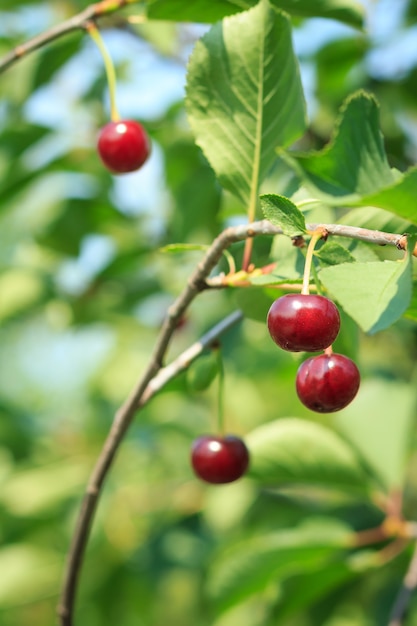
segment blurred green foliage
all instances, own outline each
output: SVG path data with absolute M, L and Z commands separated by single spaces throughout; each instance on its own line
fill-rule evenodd
M 144 120 L 153 141 L 153 157 L 142 171 L 116 180 L 102 168 L 95 151 L 95 136 L 109 114 L 104 70 L 93 44 L 77 32 L 37 52 L 0 75 L 0 567 L 0 625 L 6 626 L 53 626 L 65 557 L 84 486 L 116 411 L 145 366 L 166 311 L 203 254 L 197 250 L 164 255 L 159 248 L 177 242 L 208 244 L 228 220 L 242 218 L 229 195 L 222 193 L 205 158 L 195 146 L 178 92 L 164 93 L 158 88 L 175 66 L 181 83 L 191 44 L 202 31 L 200 26 L 184 25 L 171 28 L 159 23 L 105 31 L 120 77 L 121 113 Z M 235 626 L 236 622 L 252 626 L 364 626 L 385 624 L 409 557 L 408 550 L 387 565 L 376 562 L 374 549 L 358 552 L 347 549 L 345 539 L 351 532 L 379 525 L 382 513 L 369 498 L 358 499 L 339 490 L 258 488 L 250 478 L 215 490 L 196 481 L 189 466 L 189 445 L 195 436 L 215 428 L 216 390 L 211 370 L 204 385 L 193 384 L 185 374 L 169 384 L 139 415 L 121 449 L 98 510 L 81 581 L 75 624 L 139 626 Z M 243 436 L 266 423 L 274 432 L 282 417 L 293 416 L 309 420 L 313 429 L 326 429 L 327 437 L 361 456 L 364 474 L 383 484 L 406 480 L 404 512 L 414 518 L 417 504 L 415 406 L 417 339 L 414 302 L 409 317 L 373 337 L 364 336 L 346 316 L 337 345 L 359 362 L 365 383 L 360 399 L 336 418 L 312 414 L 300 405 L 294 393 L 294 378 L 301 356 L 281 353 L 269 340 L 261 319 L 276 290 L 251 298 L 251 289 L 204 293 L 194 304 L 176 335 L 170 356 L 177 355 L 238 303 L 248 311 L 248 318 L 222 340 L 226 374 L 225 413 L 229 430 Z M 295 19 L 295 41 L 306 87 L 310 126 L 301 148 L 321 148 L 329 139 L 339 107 L 349 93 L 361 86 L 374 92 L 380 103 L 382 127 L 391 165 L 405 171 L 417 158 L 417 58 L 404 56 L 395 44 L 415 30 L 416 2 L 409 1 L 406 12 L 390 25 L 384 40 L 377 30 L 378 2 L 370 5 L 366 33 L 333 22 Z M 0 52 L 4 54 L 22 41 L 85 8 L 85 1 L 3 0 L 0 10 Z M 402 223 L 390 215 L 355 212 L 355 224 L 396 231 Z M 283 194 L 292 183 L 288 169 L 281 163 L 269 181 L 271 191 Z M 255 241 L 254 259 L 259 263 L 280 254 L 271 239 Z M 286 255 L 289 277 L 299 276 L 300 251 Z M 240 567 L 249 561 L 254 570 L 240 582 Z M 360 250 L 367 260 L 378 259 L 379 251 Z M 237 245 L 232 252 L 239 263 L 243 246 Z M 385 63 L 387 49 L 392 49 L 390 66 Z M 145 63 L 154 80 L 146 80 Z

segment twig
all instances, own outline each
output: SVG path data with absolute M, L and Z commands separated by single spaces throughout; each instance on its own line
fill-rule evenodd
M 202 260 L 191 276 L 186 287 L 168 311 L 167 316 L 162 327 L 148 366 L 126 401 L 117 412 L 111 428 L 95 466 L 91 474 L 81 507 L 68 556 L 67 567 L 58 612 L 62 626 L 72 626 L 75 596 L 81 567 L 97 503 L 104 482 L 122 440 L 137 410 L 142 406 L 171 378 L 171 374 L 181 370 L 176 362 L 162 369 L 164 357 L 178 322 L 195 297 L 207 287 L 205 281 L 222 256 L 224 250 L 234 243 L 261 235 L 275 235 L 283 233 L 280 229 L 273 226 L 270 222 L 264 220 L 258 222 L 226 229 L 215 239 Z M 400 235 L 336 225 L 323 225 L 330 235 L 335 234 L 382 245 L 390 244 L 401 248 L 405 247 L 405 238 Z M 186 356 L 178 357 L 185 367 L 194 353 L 198 348 L 197 343 Z M 308 230 L 315 230 L 319 225 L 309 225 Z
M 417 542 L 416 542 L 413 554 L 406 574 L 401 587 L 399 591 L 392 610 L 388 626 L 401 626 L 405 617 L 411 598 L 417 587 Z
M 97 19 L 102 16 L 111 14 L 119 10 L 128 5 L 137 3 L 141 0 L 103 0 L 89 6 L 84 10 L 71 18 L 32 38 L 12 50 L 2 58 L 0 60 L 0 73 L 25 56 L 51 42 L 74 31 L 85 29 L 89 21 Z
M 236 310 L 218 323 L 204 335 L 176 358 L 173 362 L 161 369 L 157 375 L 150 381 L 142 397 L 140 404 L 140 409 L 152 399 L 166 384 L 180 373 L 188 368 L 192 362 L 200 356 L 202 352 L 210 347 L 212 343 L 236 324 L 243 319 L 243 314 L 241 310 Z
M 87 543 L 89 531 L 100 490 L 101 483 L 96 483 L 100 463 L 98 462 L 85 494 L 77 526 L 69 554 L 67 566 L 67 572 L 58 613 L 61 619 L 61 623 L 66 625 L 72 624 L 73 607 L 75 598 L 76 586 L 84 552 Z M 243 318 L 242 312 L 237 310 L 223 319 L 167 366 L 161 369 L 148 383 L 135 410 L 144 407 L 166 384 L 180 373 L 188 368 L 193 361 L 219 337 L 226 332 Z M 111 446 L 118 445 L 115 441 L 110 441 L 116 433 L 110 432 L 100 458 L 106 455 Z
M 161 369 L 166 351 L 179 320 L 197 294 L 205 288 L 204 281 L 221 258 L 223 251 L 234 242 L 244 240 L 249 236 L 254 236 L 253 226 L 241 226 L 227 229 L 216 238 L 203 259 L 191 276 L 186 287 L 169 310 L 147 368 L 126 401 L 117 412 L 111 428 L 90 478 L 82 503 L 68 556 L 67 567 L 58 610 L 62 626 L 72 626 L 75 597 L 79 575 L 97 502 L 105 479 L 125 433 L 144 398 L 150 382 Z M 256 235 L 269 230 L 269 222 L 258 224 Z

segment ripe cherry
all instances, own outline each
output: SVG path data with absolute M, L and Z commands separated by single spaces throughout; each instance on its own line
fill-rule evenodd
M 141 167 L 147 159 L 150 153 L 150 142 L 146 132 L 142 126 L 137 122 L 132 120 L 111 121 L 103 127 L 99 134 L 97 148 L 100 156 L 105 166 L 114 173 L 123 173 L 135 171 Z
M 274 301 L 268 312 L 267 323 L 272 339 L 283 349 L 294 352 L 305 351 L 313 352 L 325 349 L 331 345 L 338 334 L 340 327 L 340 316 L 337 307 L 331 300 L 324 296 L 316 294 L 287 294 Z
M 354 362 L 344 355 L 331 353 L 311 357 L 302 363 L 298 370 L 296 378 L 296 388 L 300 401 L 308 408 L 319 413 L 327 413 L 340 410 L 347 406 L 356 396 L 360 383 L 360 373 Z
M 231 435 L 222 436 L 210 435 L 204 435 L 197 438 L 192 444 L 191 457 L 192 466 L 196 475 L 203 480 L 209 483 L 218 484 L 230 483 L 240 478 L 245 472 L 249 463 L 249 453 L 245 444 L 239 437 Z

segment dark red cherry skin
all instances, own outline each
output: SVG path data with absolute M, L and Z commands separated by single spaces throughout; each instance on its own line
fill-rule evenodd
M 132 120 L 123 120 L 115 122 L 110 122 L 103 127 L 99 134 L 97 146 L 99 155 L 105 166 L 113 173 L 125 173 L 134 171 L 140 168 L 146 161 L 150 153 L 150 142 L 147 134 L 143 127 L 137 122 Z
M 274 301 L 269 310 L 267 318 L 267 323 L 270 334 L 275 343 L 285 350 L 293 352 L 305 351 L 312 352 L 323 350 L 330 346 L 337 337 L 340 327 L 340 314 L 335 304 L 327 297 L 316 294 L 287 294 Z
M 325 354 L 311 357 L 302 363 L 298 370 L 296 378 L 296 388 L 299 399 L 307 408 L 320 413 L 328 413 L 340 410 L 347 406 L 354 398 L 358 391 L 360 383 L 360 373 L 355 363 L 346 356 L 336 353 L 329 355 Z
M 249 452 L 245 444 L 239 437 L 231 435 L 222 436 L 210 435 L 204 435 L 199 437 L 193 442 L 191 452 L 191 463 L 196 476 L 209 483 L 216 484 L 223 484 L 232 482 L 243 476 L 247 469 L 249 462 Z

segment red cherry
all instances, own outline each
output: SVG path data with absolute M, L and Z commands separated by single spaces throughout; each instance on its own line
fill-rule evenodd
M 354 362 L 346 356 L 338 354 L 322 355 L 311 357 L 302 363 L 298 370 L 296 378 L 296 388 L 300 401 L 308 408 L 319 413 L 327 413 L 340 410 L 347 406 L 354 398 L 358 391 L 360 383 L 360 373 Z
M 105 166 L 114 173 L 123 173 L 135 171 L 141 167 L 147 159 L 150 153 L 150 142 L 146 132 L 142 126 L 135 121 L 129 120 L 122 120 L 124 121 L 110 122 L 103 127 L 99 134 L 97 148 L 100 156 Z
M 223 437 L 212 435 L 203 435 L 196 439 L 192 444 L 191 457 L 191 462 L 195 473 L 198 477 L 207 482 L 217 484 L 222 484 L 232 482 L 241 477 L 245 472 L 249 463 L 249 452 L 244 442 L 238 437 L 231 435 L 227 435 Z
M 287 294 L 274 301 L 269 310 L 267 320 L 268 329 L 273 340 L 283 349 L 294 352 L 305 351 L 312 352 L 322 350 L 330 346 L 337 336 L 340 328 L 340 316 L 336 305 L 329 299 L 321 295 Z

